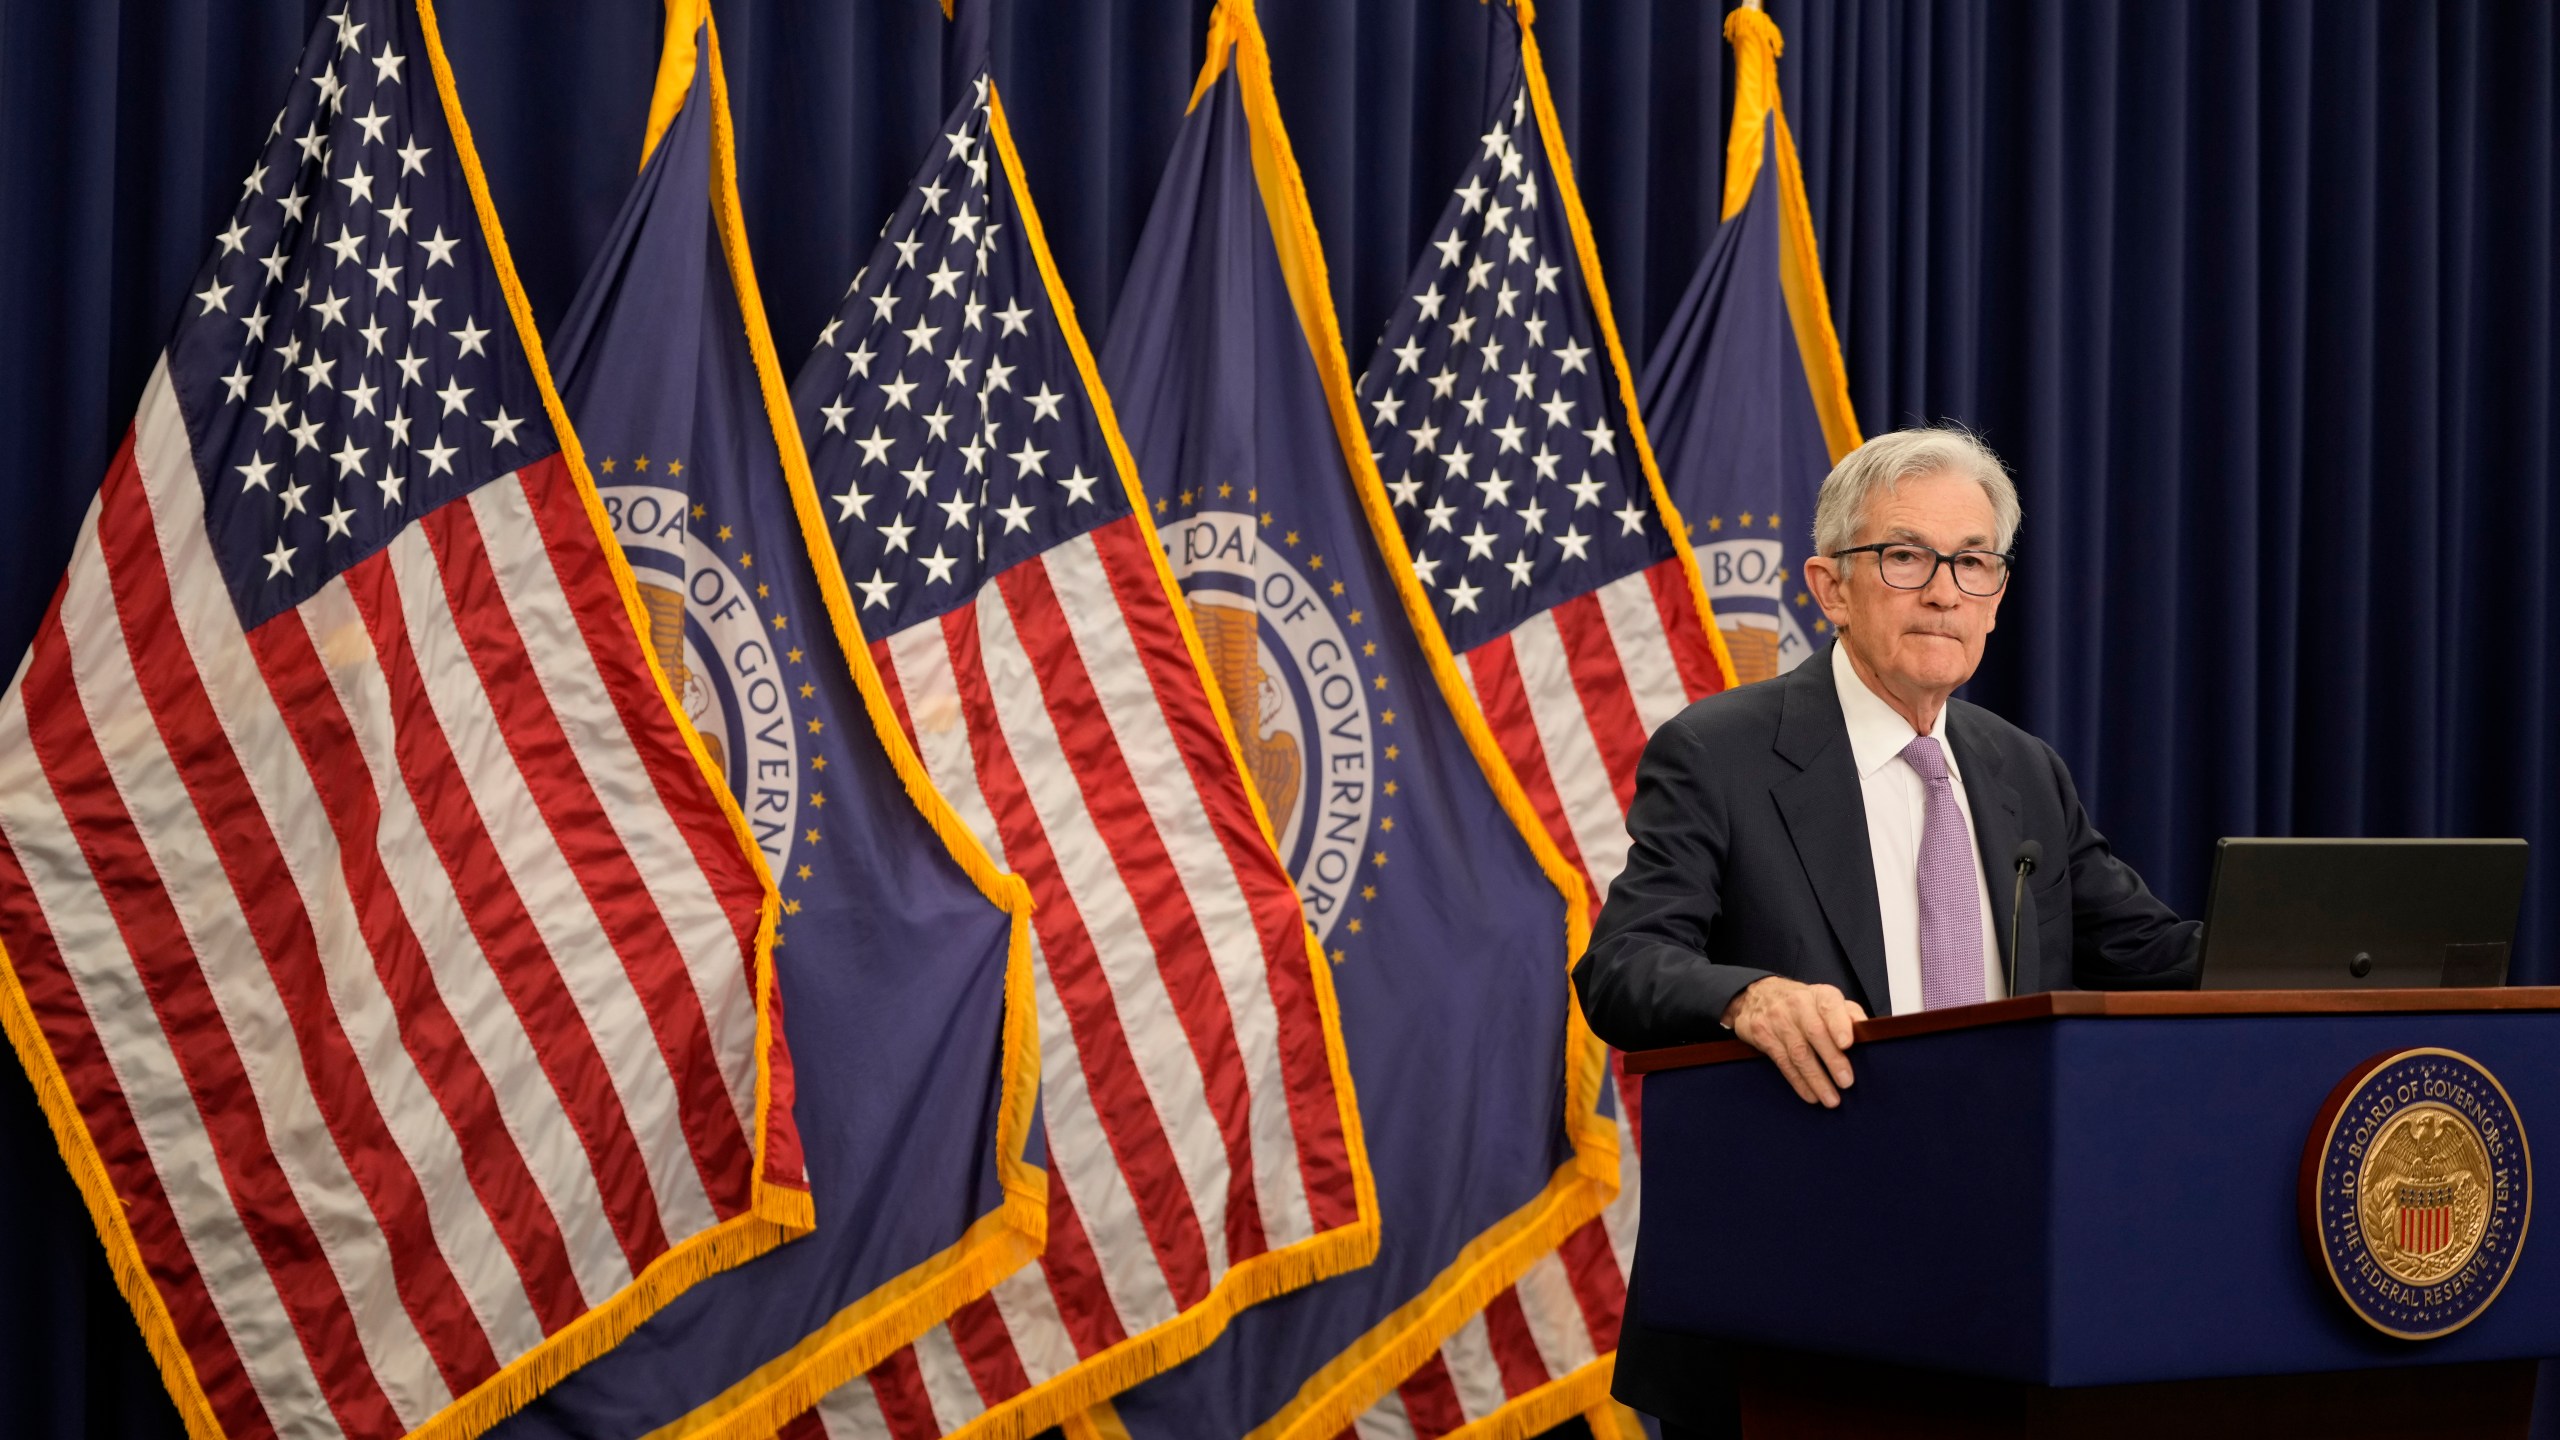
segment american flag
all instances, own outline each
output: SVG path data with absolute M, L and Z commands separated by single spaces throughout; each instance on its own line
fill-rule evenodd
M 10 961 L 0 1004 L 183 1415 L 199 1435 L 472 1433 L 619 1336 L 691 1280 L 808 1222 L 780 1039 L 766 1046 L 759 947 L 773 893 L 655 676 L 563 436 L 494 225 L 485 226 L 430 18 L 384 0 L 357 0 L 320 23 L 90 511 L 55 602 L 0 705 L 0 930 Z
M 1633 395 L 1550 106 L 1533 100 L 1530 66 L 1516 62 L 1490 99 L 1486 129 L 1359 387 L 1371 441 L 1417 571 L 1501 746 L 1558 843 L 1582 870 L 1595 907 L 1625 862 L 1625 816 L 1646 736 L 1687 704 L 1727 683 L 1684 534 L 1666 503 L 1633 411 Z M 1535 56 L 1524 25 L 1519 57 Z
M 1776 63 L 1782 37 L 1764 12 L 1745 7 L 1729 13 L 1724 30 L 1735 51 L 1736 98 L 1727 155 L 1725 218 L 1656 350 L 1640 387 L 1650 440 L 1657 446 L 1666 490 L 1699 527 L 1696 553 L 1739 679 L 1764 678 L 1809 656 L 1823 626 L 1802 590 L 1786 584 L 1808 536 L 1813 497 L 1831 461 L 1857 444 L 1858 430 L 1824 291 L 1800 165 L 1779 98 Z M 1511 1298 L 1488 1307 L 1481 1333 L 1462 1336 L 1361 1423 L 1363 1440 L 1536 1433 L 1562 1414 L 1604 1403 L 1623 1307 L 1639 1204 L 1631 1158 L 1625 1186 L 1608 1214 L 1605 1240 L 1588 1227 L 1558 1252 L 1567 1285 L 1532 1274 Z M 1640 1089 L 1622 1075 L 1622 1129 L 1629 1158 L 1640 1133 Z M 1595 1415 L 1595 1435 L 1614 1428 Z
M 998 859 L 1032 887 L 1050 1203 L 1047 1253 L 822 1405 L 800 1425 L 859 1435 L 1025 1434 L 1199 1350 L 1238 1306 L 1366 1260 L 1377 1240 L 1330 1000 L 1290 878 L 1275 856 L 1216 711 L 1087 350 L 1044 254 L 995 91 L 979 58 L 971 86 L 795 386 L 795 401 L 858 614 L 901 717 L 936 784 Z
M 1418 570 L 1498 741 L 1559 846 L 1582 870 L 1596 907 L 1624 863 L 1637 764 L 1651 731 L 1692 702 L 1733 682 L 1682 526 L 1634 412 L 1634 392 L 1529 23 L 1514 11 L 1492 20 L 1497 52 L 1517 42 L 1488 98 L 1486 130 L 1361 386 L 1373 446 Z M 1602 1401 L 1623 1308 L 1638 1208 L 1639 1092 L 1612 1062 L 1623 1184 L 1609 1210 L 1573 1233 L 1358 1422 L 1362 1440 L 1531 1433 Z

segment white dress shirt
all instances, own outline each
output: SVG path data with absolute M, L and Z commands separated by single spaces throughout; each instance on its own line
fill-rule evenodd
M 1900 755 L 1918 734 L 1906 719 L 1870 689 L 1855 670 L 1844 642 L 1831 646 L 1834 677 L 1863 794 L 1882 928 L 1890 1002 L 1894 1014 L 1916 1013 L 1924 1008 L 1917 881 L 1928 784 Z M 1974 874 L 1982 937 L 1986 1000 L 2005 995 L 1998 941 L 1981 864 L 1979 840 L 1959 761 L 1946 732 L 1946 709 L 1942 706 L 1932 731 L 1946 760 Z

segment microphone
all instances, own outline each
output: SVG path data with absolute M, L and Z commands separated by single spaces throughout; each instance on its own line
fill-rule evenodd
M 2027 877 L 2035 872 L 2044 855 L 2040 841 L 2028 838 L 2017 846 L 2012 860 L 2015 874 L 2012 910 L 2012 934 L 2007 967 L 2007 992 L 2011 997 L 2016 994 L 2015 976 L 2022 917 L 2024 887 Z

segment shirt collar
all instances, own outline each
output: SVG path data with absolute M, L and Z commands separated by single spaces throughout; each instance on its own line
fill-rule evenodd
M 1896 760 L 1917 734 L 1907 720 L 1867 686 L 1852 664 L 1844 640 L 1835 640 L 1830 648 L 1834 678 L 1858 774 L 1863 779 Z M 1961 776 L 1946 731 L 1949 706 L 1942 705 L 1931 733 L 1939 741 L 1952 776 Z

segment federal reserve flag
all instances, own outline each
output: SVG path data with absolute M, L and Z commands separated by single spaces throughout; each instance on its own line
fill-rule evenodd
M 1725 23 L 1736 57 L 1736 96 L 1730 132 L 1722 224 L 1643 376 L 1643 404 L 1669 493 L 1689 520 L 1697 560 L 1738 679 L 1746 683 L 1785 672 L 1822 646 L 1828 628 L 1801 577 L 1819 485 L 1835 459 L 1861 443 L 1818 259 L 1800 162 L 1778 97 L 1776 58 L 1783 42 L 1774 23 L 1757 9 L 1739 9 Z
M 555 345 L 564 396 L 596 463 L 603 501 L 634 569 L 658 654 L 780 885 L 783 914 L 773 956 L 799 1058 L 796 1110 L 818 1204 L 816 1233 L 697 1287 L 504 1427 L 508 1436 L 643 1435 L 670 1425 L 692 1435 L 762 1436 L 1037 1254 L 1046 1223 L 1044 1176 L 1022 1160 L 1038 1073 L 1030 999 L 1029 892 L 996 868 L 935 792 L 894 720 L 830 555 L 756 288 L 737 197 L 728 104 L 714 33 L 701 0 L 675 0 L 646 164 Z M 811 520 L 818 564 L 800 527 Z
M 682 720 L 638 630 L 640 610 L 530 327 L 427 6 L 356 0 L 323 18 L 98 494 L 53 607 L 0 706 L 0 1017 L 32 1079 L 181 1415 L 195 1436 L 469 1436 L 621 1337 L 676 1292 L 811 1223 L 767 958 L 776 898 L 738 811 Z
M 1133 1440 L 1332 1436 L 1607 1199 L 1618 1178 L 1614 1135 L 1593 1112 L 1602 1051 L 1581 1025 L 1565 979 L 1582 937 L 1582 888 L 1518 787 L 1467 691 L 1409 561 L 1362 433 L 1315 228 L 1272 91 L 1268 57 L 1251 0 L 1225 0 L 1213 18 L 1201 84 L 1158 191 L 1103 358 L 1162 535 L 1210 653 L 1252 773 L 1333 970 L 1377 1180 L 1383 1239 L 1374 1264 L 1242 1314 L 1207 1354 L 1117 1398 L 1117 1417 Z
M 961 93 L 921 172 L 794 387 L 830 532 L 891 696 L 934 781 L 992 853 L 1022 874 L 1034 893 L 1044 1132 L 1052 1182 L 1045 1255 L 830 1399 L 809 1424 L 852 1435 L 1027 1434 L 1199 1351 L 1244 1306 L 1369 1260 L 1378 1225 L 1330 983 L 1209 679 L 1211 667 L 1161 555 L 1115 420 L 1047 254 L 987 58 L 984 6 L 963 3 L 956 28 Z

